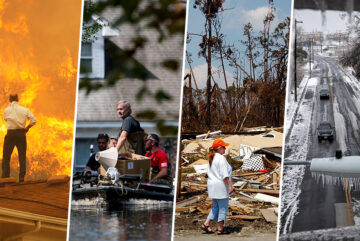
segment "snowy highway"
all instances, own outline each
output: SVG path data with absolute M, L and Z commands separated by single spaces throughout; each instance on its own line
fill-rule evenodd
M 359 136 L 360 114 L 360 97 L 359 82 L 349 71 L 338 64 L 335 57 L 323 57 L 318 54 L 315 58 L 311 78 L 306 75 L 301 84 L 302 92 L 298 103 L 293 103 L 297 108 L 292 120 L 288 120 L 286 129 L 290 132 L 286 135 L 285 146 L 285 161 L 310 161 L 314 158 L 334 157 L 337 149 L 341 150 L 345 156 L 360 155 L 360 140 Z M 281 224 L 282 233 L 305 231 L 332 228 L 336 227 L 341 223 L 336 212 L 335 203 L 346 203 L 344 188 L 340 185 L 335 185 L 328 183 L 324 184 L 315 179 L 310 170 L 309 166 L 288 166 L 284 168 L 283 193 L 282 200 L 283 202 Z M 323 121 L 329 122 L 335 129 L 334 141 L 324 140 L 318 141 L 317 127 Z M 329 89 L 329 99 L 320 99 L 319 93 L 321 89 Z M 346 210 L 336 209 L 341 212 Z

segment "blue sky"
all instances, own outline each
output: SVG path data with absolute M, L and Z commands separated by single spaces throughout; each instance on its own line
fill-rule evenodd
M 261 29 L 263 19 L 267 11 L 268 4 L 268 0 L 226 0 L 224 4 L 224 9 L 226 9 L 222 14 L 223 18 L 222 25 L 222 32 L 225 36 L 225 39 L 228 44 L 233 44 L 236 46 L 241 46 L 239 41 L 243 39 L 243 26 L 251 21 L 256 33 Z M 191 36 L 191 42 L 186 47 L 187 51 L 192 54 L 192 67 L 194 71 L 196 80 L 200 88 L 205 87 L 206 73 L 206 60 L 202 57 L 198 57 L 199 47 L 198 45 L 202 38 L 198 36 Z M 199 9 L 194 9 L 193 6 L 194 0 L 189 0 L 189 6 L 187 28 L 188 33 L 205 34 L 204 26 L 205 20 L 203 15 Z M 272 25 L 274 27 L 286 17 L 291 15 L 291 0 L 274 0 L 274 5 L 276 9 L 275 15 L 276 17 Z M 221 87 L 225 87 L 220 77 L 214 74 L 214 77 L 218 82 Z M 228 80 L 232 75 L 232 70 L 230 67 L 226 67 L 227 75 Z M 213 67 L 220 66 L 220 63 L 213 61 Z M 186 73 L 189 72 L 189 67 L 186 61 L 185 68 Z

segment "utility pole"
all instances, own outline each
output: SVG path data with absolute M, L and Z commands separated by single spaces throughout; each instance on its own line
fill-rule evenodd
M 313 47 L 315 43 L 315 41 L 316 40 L 312 39 L 311 46 L 312 59 L 311 60 L 313 64 L 314 62 L 314 51 Z
M 297 59 L 297 32 L 296 23 L 302 23 L 302 21 L 297 21 L 295 18 L 295 37 L 294 50 L 295 48 L 294 55 L 294 82 L 295 86 L 294 91 L 295 89 L 294 94 L 294 99 L 296 103 L 297 101 L 297 65 L 296 67 Z
M 312 53 L 311 48 L 312 44 L 312 40 L 309 40 L 309 47 L 308 45 L 309 53 L 309 78 L 311 78 L 311 59 Z
M 208 4 L 208 12 L 206 16 L 207 17 L 208 27 L 208 33 L 209 31 L 208 38 L 208 47 L 207 62 L 208 66 L 207 77 L 207 101 L 206 120 L 206 125 L 209 131 L 210 129 L 211 121 L 210 123 L 211 117 L 210 107 L 211 103 L 211 47 L 212 43 L 211 20 L 211 10 L 212 0 L 207 0 Z
M 320 38 L 321 54 L 322 52 L 323 54 L 323 45 L 324 37 L 322 32 Z

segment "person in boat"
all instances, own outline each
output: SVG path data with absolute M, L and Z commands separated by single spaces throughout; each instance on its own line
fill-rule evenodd
M 122 125 L 120 131 L 119 136 L 116 147 L 119 153 L 119 154 L 126 153 L 133 153 L 141 155 L 144 155 L 145 151 L 144 142 L 144 131 L 141 127 L 139 122 L 131 115 L 132 112 L 131 107 L 129 102 L 122 100 L 117 103 L 117 112 L 119 117 L 123 119 Z
M 27 147 L 26 134 L 32 126 L 36 125 L 36 119 L 34 115 L 30 111 L 30 110 L 18 104 L 18 96 L 18 94 L 10 95 L 10 105 L 5 109 L 4 114 L 4 118 L 7 123 L 7 134 L 5 135 L 3 147 L 2 175 L 3 179 L 4 178 L 10 177 L 10 160 L 13 150 L 15 146 L 17 147 L 19 159 L 20 167 L 19 178 L 19 182 L 23 182 L 26 174 L 26 151 Z M 28 120 L 30 124 L 26 125 Z
M 108 149 L 112 147 L 116 147 L 118 139 L 118 138 L 114 136 L 110 136 L 109 141 L 107 148 Z
M 216 139 L 213 143 L 209 150 L 208 155 L 209 165 L 207 174 L 208 178 L 207 184 L 209 197 L 212 198 L 213 206 L 204 224 L 202 224 L 201 229 L 208 233 L 215 233 L 210 227 L 210 221 L 216 221 L 218 228 L 217 234 L 227 234 L 230 232 L 224 228 L 228 206 L 229 198 L 230 194 L 234 191 L 231 181 L 232 168 L 223 155 L 225 153 L 226 147 L 230 144 L 225 142 L 221 139 Z
M 103 151 L 107 149 L 107 147 L 109 140 L 109 136 L 106 134 L 98 134 L 97 140 L 97 144 L 99 151 Z M 100 163 L 95 160 L 95 158 L 96 152 L 90 156 L 85 168 L 94 171 L 99 172 L 100 164 Z
M 168 157 L 165 152 L 160 149 L 159 146 L 159 136 L 155 134 L 150 134 L 146 137 L 145 142 L 145 147 L 147 151 L 145 155 L 145 156 L 150 158 L 151 160 L 150 164 L 151 168 L 151 176 L 152 178 L 151 183 L 158 184 L 162 184 L 170 186 L 172 186 L 172 182 L 170 166 Z

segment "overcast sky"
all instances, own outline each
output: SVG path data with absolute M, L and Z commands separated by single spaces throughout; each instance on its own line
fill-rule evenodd
M 342 32 L 346 30 L 346 25 L 349 24 L 349 16 L 346 12 L 340 11 L 326 11 L 322 15 L 321 11 L 307 10 L 294 10 L 294 16 L 297 21 L 301 21 L 304 23 L 299 23 L 298 26 L 301 26 L 306 32 L 321 31 L 325 33 Z

